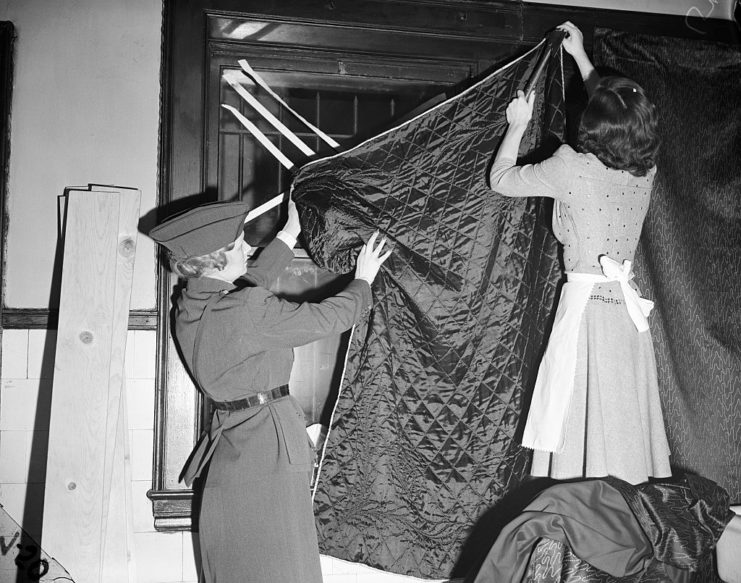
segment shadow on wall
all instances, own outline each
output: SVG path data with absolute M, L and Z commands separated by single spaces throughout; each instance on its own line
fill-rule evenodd
M 31 443 L 29 468 L 26 480 L 26 495 L 24 505 L 21 537 L 17 544 L 18 554 L 15 562 L 18 567 L 16 583 L 34 583 L 50 569 L 59 567 L 51 564 L 42 556 L 43 540 L 43 520 L 45 484 L 52 391 L 52 382 L 56 344 L 56 333 L 51 329 L 47 334 L 42 350 L 38 398 Z M 56 277 L 55 282 L 60 281 Z

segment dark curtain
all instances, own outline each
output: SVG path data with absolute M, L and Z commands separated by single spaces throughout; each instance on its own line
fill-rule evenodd
M 408 575 L 437 578 L 451 574 L 465 540 L 482 512 L 496 504 L 526 473 L 529 455 L 515 437 L 527 390 L 538 365 L 560 275 L 555 242 L 549 232 L 550 215 L 541 202 L 503 198 L 489 191 L 486 174 L 506 126 L 505 107 L 532 75 L 542 51 L 536 49 L 435 108 L 340 155 L 303 166 L 294 180 L 294 191 L 310 256 L 320 265 L 341 273 L 352 269 L 358 249 L 377 227 L 390 239 L 394 252 L 373 284 L 374 306 L 368 321 L 356 327 L 349 346 L 345 374 L 332 422 L 315 494 L 315 510 L 321 550 L 333 556 Z M 557 53 L 537 86 L 536 120 L 523 143 L 529 150 L 540 149 L 541 157 L 557 146 L 564 127 L 562 73 Z
M 728 491 L 732 501 L 741 502 L 741 51 L 737 45 L 599 30 L 595 34 L 594 56 L 596 65 L 634 79 L 645 88 L 658 107 L 661 118 L 662 149 L 657 164 L 659 171 L 636 259 L 636 278 L 646 295 L 657 303 L 650 323 L 655 344 L 661 394 L 673 462 L 677 469 L 690 471 L 714 480 Z

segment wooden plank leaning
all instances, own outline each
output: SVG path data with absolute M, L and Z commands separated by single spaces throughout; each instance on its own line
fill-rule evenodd
M 42 547 L 65 567 L 77 583 L 98 582 L 107 580 L 132 581 L 130 553 L 133 549 L 130 515 L 130 478 L 126 478 L 127 458 L 123 369 L 139 200 L 139 191 L 128 189 L 111 189 L 104 191 L 71 190 L 67 194 L 62 276 L 48 447 Z M 115 580 L 106 574 L 116 572 Z
M 95 192 L 117 192 L 119 196 L 119 212 L 117 258 L 117 271 L 114 307 L 115 311 L 108 400 L 106 450 L 104 486 L 103 548 L 101 570 L 103 582 L 136 583 L 134 548 L 130 453 L 124 370 L 124 360 L 128 330 L 128 320 L 137 238 L 137 224 L 140 206 L 140 193 L 138 189 L 92 185 L 91 190 Z

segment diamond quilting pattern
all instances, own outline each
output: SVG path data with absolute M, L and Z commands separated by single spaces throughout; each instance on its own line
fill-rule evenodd
M 293 189 L 310 255 L 318 264 L 339 272 L 349 272 L 361 243 L 378 227 L 395 247 L 374 284 L 374 308 L 368 320 L 357 326 L 350 344 L 345 372 L 315 494 L 315 509 L 322 552 L 401 574 L 437 578 L 450 575 L 468 534 L 478 518 L 520 480 L 527 468 L 528 455 L 515 439 L 528 386 L 534 379 L 559 276 L 556 244 L 549 231 L 548 205 L 501 197 L 487 187 L 487 171 L 506 124 L 505 107 L 532 74 L 541 53 L 536 49 L 429 112 L 339 155 L 307 164 L 297 172 Z M 556 54 L 537 88 L 536 119 L 523 143 L 531 150 L 543 147 L 563 130 L 563 94 L 560 55 Z

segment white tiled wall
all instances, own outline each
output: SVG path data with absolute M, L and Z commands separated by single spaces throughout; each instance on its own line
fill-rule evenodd
M 2 363 L 0 387 L 0 502 L 6 511 L 34 537 L 38 539 L 41 526 L 40 508 L 26 504 L 27 498 L 40 500 L 44 485 L 46 435 L 35 428 L 48 426 L 56 335 L 54 331 L 36 330 L 5 330 L 2 334 Z M 154 331 L 128 331 L 125 367 L 128 420 L 131 446 L 133 517 L 135 544 L 134 554 L 138 582 L 143 583 L 197 583 L 198 579 L 193 550 L 194 539 L 190 533 L 159 533 L 154 530 L 151 503 L 145 494 L 151 486 L 151 465 L 152 461 L 156 335 Z M 325 583 L 408 583 L 416 579 L 385 573 L 363 566 L 328 557 L 321 557 Z

